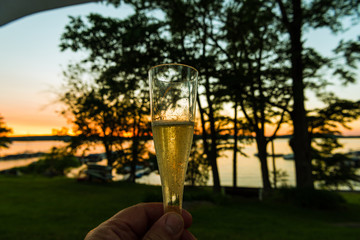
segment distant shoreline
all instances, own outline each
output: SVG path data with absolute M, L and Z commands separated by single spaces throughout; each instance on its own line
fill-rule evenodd
M 45 135 L 43 136 L 18 136 L 10 137 L 8 138 L 12 141 L 62 141 L 66 142 L 70 141 L 72 136 L 57 136 L 49 135 Z M 360 136 L 341 136 L 335 135 L 332 137 L 337 138 L 360 138 Z M 293 135 L 282 135 L 277 137 L 275 138 L 277 139 L 288 139 Z M 223 138 L 227 138 L 232 139 L 235 137 L 231 136 L 223 136 Z M 195 136 L 198 140 L 200 137 L 200 135 L 195 135 Z M 248 136 L 244 138 L 253 138 L 255 137 Z
M 45 136 L 18 136 L 10 137 L 8 138 L 12 141 L 63 141 L 65 142 L 70 141 L 71 137 L 72 136 L 57 136 L 47 135 Z

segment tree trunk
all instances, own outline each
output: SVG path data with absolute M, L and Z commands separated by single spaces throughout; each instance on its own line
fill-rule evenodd
M 129 181 L 135 183 L 136 177 L 136 169 L 138 153 L 139 139 L 138 132 L 136 131 L 137 127 L 136 117 L 135 119 L 134 117 L 133 131 L 131 151 L 131 154 L 132 158 L 130 164 L 130 174 Z
M 105 147 L 105 152 L 108 164 L 107 165 L 111 167 L 112 167 L 114 162 L 111 146 L 107 141 L 105 138 L 103 141 L 104 149 Z
M 136 177 L 136 169 L 137 161 L 138 141 L 138 137 L 133 137 L 132 150 L 132 157 L 130 165 L 132 167 L 130 167 L 131 169 L 129 181 L 135 183 Z
M 293 82 L 292 87 L 294 102 L 293 111 L 291 115 L 293 123 L 294 132 L 293 139 L 293 147 L 296 169 L 296 182 L 298 188 L 314 188 L 313 182 L 311 162 L 311 156 L 309 144 L 309 140 L 306 117 L 306 113 L 304 105 L 304 89 L 303 76 L 302 53 L 302 44 L 301 40 L 302 30 L 301 32 L 302 24 L 302 19 L 301 0 L 293 0 L 293 21 L 290 28 L 291 50 L 292 55 L 291 56 L 292 69 L 291 73 Z
M 271 189 L 271 185 L 269 179 L 269 175 L 267 163 L 267 152 L 266 145 L 267 147 L 265 136 L 260 136 L 260 134 L 257 134 L 256 137 L 257 146 L 258 150 L 258 155 L 260 162 L 261 166 L 262 180 L 263 185 L 264 193 L 268 193 Z
M 234 138 L 233 155 L 233 188 L 236 188 L 237 186 L 237 153 L 238 137 L 237 120 L 237 113 L 238 103 L 235 97 L 234 115 Z
M 209 112 L 208 111 L 208 116 L 210 124 L 210 136 L 211 140 L 210 149 L 208 157 L 212 169 L 213 179 L 213 188 L 214 192 L 220 192 L 221 189 L 219 175 L 217 163 L 217 136 L 215 127 L 215 123 L 213 107 L 212 102 L 210 98 L 210 88 L 209 77 L 207 77 L 205 82 L 206 96 Z
M 274 189 L 277 189 L 277 174 L 276 167 L 275 158 L 274 143 L 274 139 L 271 140 L 272 157 L 273 173 Z
M 207 157 L 208 155 L 209 157 L 209 148 L 207 140 L 207 135 L 205 123 L 206 125 L 206 123 L 204 115 L 205 115 L 205 112 L 201 105 L 200 101 L 199 94 L 197 94 L 197 101 L 200 114 L 201 123 L 202 131 L 202 132 L 203 150 Z
M 220 192 L 221 189 L 219 176 L 217 163 L 217 159 L 216 142 L 216 137 L 212 136 L 215 134 L 211 134 L 211 146 L 210 155 L 208 156 L 211 164 L 213 177 L 213 190 L 216 192 Z

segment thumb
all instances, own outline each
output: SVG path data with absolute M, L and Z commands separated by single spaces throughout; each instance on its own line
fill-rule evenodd
M 143 240 L 179 240 L 181 237 L 184 230 L 184 222 L 182 216 L 178 214 L 173 212 L 169 212 L 164 215 L 156 222 L 154 224 L 147 233 L 144 237 Z

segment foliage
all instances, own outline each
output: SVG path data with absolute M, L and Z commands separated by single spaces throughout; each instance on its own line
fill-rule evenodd
M 312 146 L 313 170 L 314 180 L 319 183 L 322 187 L 329 188 L 333 187 L 337 189 L 340 185 L 347 186 L 352 190 L 353 182 L 360 182 L 360 177 L 356 173 L 356 169 L 351 160 L 346 154 L 335 153 L 335 150 L 343 147 L 335 136 L 340 134 L 339 127 L 350 129 L 349 125 L 347 124 L 359 118 L 360 112 L 359 103 L 356 102 L 338 98 L 331 94 L 323 95 L 323 101 L 328 104 L 321 109 L 317 109 L 309 113 L 309 135 L 311 138 Z
M 161 19 L 165 27 L 163 31 L 168 40 L 167 44 L 169 52 L 166 56 L 173 61 L 185 61 L 201 69 L 203 73 L 200 79 L 199 97 L 199 106 L 203 130 L 204 152 L 209 159 L 213 172 L 215 186 L 217 174 L 216 157 L 220 143 L 216 136 L 225 130 L 222 124 L 221 110 L 226 102 L 240 103 L 241 109 L 251 129 L 255 133 L 262 165 L 263 178 L 265 187 L 270 187 L 266 164 L 266 144 L 274 138 L 282 123 L 289 121 L 290 117 L 299 124 L 293 125 L 297 132 L 302 132 L 306 129 L 304 101 L 303 88 L 318 91 L 328 85 L 329 81 L 322 76 L 321 70 L 327 67 L 331 67 L 331 59 L 323 57 L 311 48 L 303 48 L 301 41 L 302 36 L 302 29 L 329 26 L 333 31 L 341 29 L 341 18 L 345 16 L 354 16 L 357 10 L 353 10 L 345 3 L 341 3 L 341 10 L 334 8 L 334 2 L 311 1 L 302 5 L 298 2 L 279 1 L 174 1 L 170 4 L 166 1 L 144 1 L 127 1 L 135 6 L 136 11 L 150 13 L 156 9 L 162 11 Z M 298 164 L 299 168 L 304 165 L 309 167 L 300 169 L 297 175 L 311 177 L 310 157 L 307 136 L 295 134 L 296 155 L 305 154 L 304 164 Z M 271 124 L 275 126 L 275 130 L 270 138 L 264 138 L 266 124 Z M 337 16 L 331 15 L 332 11 L 337 12 Z M 312 180 L 306 180 L 312 186 Z
M 254 131 L 256 127 L 272 121 L 276 118 L 281 123 L 284 119 L 284 106 L 289 100 L 290 96 L 286 94 L 286 85 L 273 80 L 275 79 L 284 83 L 289 79 L 283 76 L 285 67 L 273 52 L 284 53 L 277 37 L 275 28 L 269 26 L 273 24 L 270 11 L 271 7 L 262 1 L 211 1 L 207 2 L 201 1 L 154 1 L 150 1 L 130 1 L 135 7 L 137 11 L 150 13 L 155 9 L 160 10 L 164 15 L 161 19 L 164 25 L 163 34 L 167 40 L 168 52 L 166 59 L 175 62 L 185 62 L 192 65 L 201 70 L 198 102 L 203 136 L 204 152 L 209 160 L 213 174 L 214 188 L 219 190 L 220 183 L 218 178 L 217 157 L 222 149 L 220 135 L 230 131 L 230 118 L 221 113 L 226 102 L 241 102 L 241 108 Z M 264 71 L 264 67 L 275 66 L 272 70 Z M 258 133 L 264 132 L 264 127 L 256 132 Z M 279 110 L 274 110 L 275 105 L 279 105 Z M 276 101 L 272 105 L 268 104 L 269 101 Z M 263 172 L 267 170 L 264 163 Z M 263 179 L 267 179 L 266 172 Z M 278 47 L 274 51 L 272 47 Z
M 315 78 L 307 75 L 313 73 L 306 70 L 306 63 L 313 58 L 309 56 L 315 56 L 322 61 L 312 61 L 314 68 L 314 74 L 323 66 L 328 66 L 332 67 L 332 61 L 323 57 L 313 49 L 307 51 L 303 47 L 305 31 L 309 29 L 328 28 L 334 33 L 344 30 L 342 19 L 351 17 L 354 19 L 359 19 L 360 10 L 358 1 L 349 0 L 340 2 L 333 0 L 329 1 L 317 0 L 307 1 L 295 0 L 291 1 L 285 0 L 276 0 L 278 8 L 277 14 L 283 25 L 283 32 L 288 34 L 290 40 L 288 46 L 291 62 L 293 105 L 291 116 L 293 123 L 294 132 L 292 146 L 295 158 L 296 170 L 297 186 L 301 188 L 313 188 L 313 184 L 311 164 L 311 138 L 308 133 L 307 113 L 305 109 L 305 88 L 313 89 L 317 84 L 309 84 L 305 78 L 319 80 L 319 76 L 315 74 Z M 334 73 L 349 82 L 353 81 L 353 74 L 341 65 L 334 68 Z M 331 81 L 329 80 L 319 85 L 325 86 Z M 341 47 L 337 49 L 341 51 Z
M 279 190 L 281 198 L 285 201 L 288 201 L 297 205 L 301 207 L 314 209 L 327 210 L 331 210 L 338 209 L 344 206 L 345 200 L 339 193 L 329 191 L 309 189 L 303 189 L 301 190 L 293 188 L 283 188 Z
M 292 97 L 289 82 L 289 63 L 285 60 L 288 56 L 285 48 L 287 39 L 282 39 L 278 32 L 278 28 L 276 20 L 272 11 L 273 6 L 267 1 L 231 1 L 226 4 L 223 20 L 223 24 L 218 34 L 212 37 L 213 41 L 220 50 L 221 58 L 226 63 L 219 71 L 219 76 L 221 80 L 221 84 L 225 85 L 225 90 L 235 104 L 239 103 L 243 116 L 250 131 L 255 134 L 261 166 L 261 170 L 264 189 L 267 190 L 271 189 L 267 164 L 267 154 L 266 150 L 268 142 L 275 138 L 280 127 L 289 117 L 287 108 Z M 269 138 L 264 137 L 269 125 L 273 125 L 275 130 L 271 134 Z
M 69 49 L 73 51 L 79 51 L 88 50 L 89 56 L 82 64 L 83 66 L 87 64 L 90 65 L 89 71 L 101 71 L 108 72 L 115 75 L 121 73 L 119 78 L 122 82 L 126 83 L 130 82 L 134 89 L 146 89 L 146 84 L 143 84 L 146 77 L 146 72 L 151 66 L 166 62 L 183 62 L 198 67 L 210 69 L 210 58 L 204 55 L 208 53 L 201 48 L 207 48 L 208 44 L 202 44 L 201 36 L 198 33 L 199 28 L 192 23 L 197 23 L 201 13 L 196 8 L 191 11 L 182 11 L 189 7 L 194 8 L 196 5 L 189 4 L 178 1 L 170 4 L 166 1 L 158 1 L 151 5 L 143 5 L 138 2 L 134 2 L 135 8 L 135 14 L 123 20 L 102 17 L 96 14 L 90 14 L 85 22 L 83 19 L 72 17 L 70 24 L 66 27 L 66 31 L 63 35 L 60 47 L 64 50 Z M 214 105 L 217 109 L 221 109 L 221 101 L 217 101 L 219 95 L 212 91 L 209 86 L 210 78 L 210 74 L 200 80 L 207 81 L 207 95 L 209 106 L 207 107 L 210 111 L 208 114 L 213 138 L 212 153 L 207 155 L 212 156 L 213 162 L 216 161 L 216 145 L 215 114 Z M 153 15 L 150 13 L 154 6 L 160 8 L 166 16 L 165 19 L 157 14 Z M 139 94 L 135 94 L 127 99 L 135 100 L 134 96 L 139 96 Z M 193 41 L 200 45 L 192 45 L 193 37 L 198 39 Z M 183 17 L 190 21 L 183 21 Z M 216 57 L 216 52 L 211 55 Z M 180 25 L 179 18 L 182 18 Z M 217 88 L 215 83 L 213 88 Z
M 341 56 L 342 54 L 342 58 L 339 59 L 345 59 L 345 64 L 336 64 L 334 74 L 339 76 L 341 80 L 342 79 L 343 79 L 345 84 L 350 83 L 355 83 L 356 81 L 356 73 L 357 65 L 360 61 L 360 37 L 359 35 L 357 40 L 349 40 L 347 41 L 341 40 L 338 45 L 334 50 L 334 53 Z
M 280 169 L 276 169 L 276 171 L 271 171 L 271 177 L 272 181 L 271 182 L 273 186 L 275 189 L 279 186 L 277 185 L 280 184 L 280 187 L 284 187 L 288 186 L 288 180 L 289 176 L 287 172 L 284 170 Z M 276 182 L 273 180 L 275 180 L 274 175 L 276 175 Z
M 73 131 L 78 137 L 72 139 L 72 147 L 75 148 L 87 142 L 102 141 L 107 154 L 110 167 L 113 163 L 113 159 L 110 152 L 112 151 L 113 142 L 117 140 L 118 141 L 124 128 L 122 124 L 125 120 L 123 114 L 124 108 L 117 95 L 115 95 L 111 92 L 108 91 L 109 86 L 100 81 L 87 83 L 81 79 L 85 78 L 81 75 L 86 74 L 86 70 L 76 66 L 75 68 L 71 68 L 66 88 L 60 97 L 60 101 L 66 106 L 62 113 L 63 115 L 68 116 L 73 123 L 74 128 Z
M 59 148 L 53 147 L 50 152 L 45 154 L 39 161 L 33 163 L 26 167 L 23 167 L 19 169 L 22 173 L 31 174 L 39 174 L 52 177 L 57 176 L 64 176 L 69 169 L 71 168 L 80 166 L 81 164 L 80 160 L 76 157 L 70 152 L 69 152 L 67 148 Z
M 185 183 L 190 184 L 188 185 L 194 186 L 198 185 L 202 186 L 207 184 L 209 177 L 209 165 L 207 161 L 206 156 L 204 156 L 204 153 L 199 152 L 199 147 L 195 139 L 194 140 L 191 150 L 185 179 Z
M 103 17 L 97 14 L 90 14 L 86 20 L 79 17 L 71 17 L 71 21 L 64 32 L 60 46 L 63 51 L 67 50 L 87 52 L 86 58 L 77 64 L 70 65 L 66 73 L 67 81 L 67 88 L 60 99 L 67 107 L 63 113 L 64 115 L 69 114 L 76 128 L 75 132 L 78 136 L 76 146 L 85 143 L 101 142 L 104 146 L 108 161 L 108 165 L 118 168 L 128 165 L 132 167 L 130 180 L 135 181 L 135 170 L 137 162 L 142 161 L 146 158 L 146 149 L 145 145 L 150 129 L 148 113 L 149 109 L 149 94 L 147 89 L 146 70 L 157 60 L 153 58 L 161 49 L 150 46 L 149 41 L 158 41 L 160 45 L 162 40 L 157 33 L 160 24 L 144 15 L 138 14 L 123 20 Z M 131 145 L 125 143 L 125 138 L 131 139 Z
M 4 121 L 4 119 L 0 114 L 0 149 L 3 148 L 9 148 L 10 143 L 11 145 L 11 140 L 6 136 L 13 131 L 12 130 L 12 129 L 7 127 Z
M 311 171 L 311 138 L 308 134 L 307 111 L 304 104 L 306 100 L 305 90 L 314 90 L 320 98 L 324 96 L 324 88 L 332 82 L 323 75 L 323 70 L 340 69 L 334 60 L 323 56 L 314 49 L 304 47 L 303 43 L 306 39 L 305 30 L 313 28 L 327 27 L 335 32 L 343 30 L 341 20 L 345 17 L 353 17 L 357 20 L 357 3 L 350 0 L 341 2 L 316 0 L 306 2 L 281 0 L 255 0 L 227 1 L 177 0 L 173 1 L 159 0 L 152 1 L 146 0 L 137 1 L 125 0 L 134 7 L 134 14 L 124 19 L 118 19 L 91 14 L 85 19 L 73 16 L 62 37 L 61 50 L 66 50 L 86 52 L 88 56 L 78 65 L 88 72 L 92 72 L 94 81 L 107 87 L 100 94 L 113 92 L 112 97 L 125 95 L 129 102 L 124 102 L 116 108 L 130 113 L 135 122 L 123 121 L 123 126 L 136 126 L 138 122 L 142 123 L 138 129 L 146 129 L 146 87 L 146 72 L 150 67 L 159 63 L 176 62 L 184 62 L 200 70 L 198 99 L 203 143 L 204 147 L 201 156 L 206 156 L 212 171 L 214 182 L 214 189 L 220 191 L 220 184 L 217 166 L 217 158 L 222 148 L 220 134 L 230 134 L 236 123 L 222 110 L 230 104 L 239 105 L 242 115 L 238 117 L 246 120 L 245 125 L 256 135 L 264 188 L 271 188 L 267 166 L 266 144 L 277 136 L 276 135 L 282 124 L 292 122 L 294 133 L 293 149 L 295 153 L 298 187 L 313 186 Z M 352 50 L 356 53 L 358 49 L 356 42 L 342 42 L 337 49 L 337 54 L 343 53 L 348 65 L 352 71 L 358 55 L 350 54 Z M 137 141 L 141 135 L 134 135 L 132 154 L 124 154 L 134 159 L 141 154 L 141 148 Z M 276 127 L 270 137 L 265 137 L 269 125 Z M 116 7 L 123 2 L 115 0 L 108 2 Z M 342 75 L 352 77 L 347 69 Z M 136 112 L 136 109 L 144 107 L 144 111 Z M 115 141 L 114 137 L 110 137 L 108 142 Z M 130 109 L 123 106 L 135 106 Z M 324 120 L 318 124 L 327 124 Z M 112 152 L 111 146 L 107 152 Z M 123 130 L 130 132 L 127 127 Z M 133 117 L 140 116 L 138 120 Z
M 151 170 L 152 171 L 158 171 L 158 164 L 157 159 L 155 154 L 151 152 L 148 152 L 148 157 L 146 161 L 149 163 Z
M 321 187 L 333 189 L 332 188 L 338 189 L 340 185 L 341 186 L 346 186 L 353 190 L 354 182 L 360 182 L 360 176 L 356 174 L 357 170 L 353 163 L 351 158 L 344 154 L 337 153 L 329 157 L 324 157 L 319 154 L 314 157 L 314 163 L 313 171 L 316 181 L 318 181 Z

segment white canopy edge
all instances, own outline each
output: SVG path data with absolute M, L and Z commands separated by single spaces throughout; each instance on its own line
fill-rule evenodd
M 91 2 L 97 2 L 100 0 L 0 0 L 0 27 L 8 23 L 25 16 L 33 14 L 39 12 L 59 8 L 74 5 L 86 3 Z

